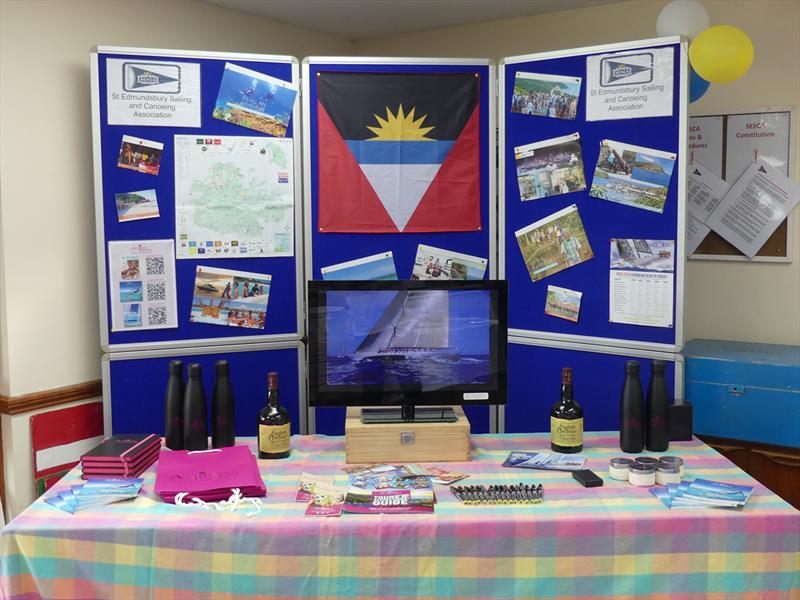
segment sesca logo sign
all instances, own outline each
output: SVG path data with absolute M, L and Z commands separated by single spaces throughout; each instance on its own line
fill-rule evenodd
M 654 58 L 652 53 L 646 52 L 645 53 L 633 54 L 620 57 L 618 56 L 602 58 L 600 68 L 600 86 L 609 87 L 633 84 L 643 84 L 650 83 L 653 79 Z
M 122 64 L 123 74 L 123 90 L 130 92 L 141 92 L 175 94 L 181 93 L 181 71 L 178 65 L 163 63 L 133 63 L 127 62 Z

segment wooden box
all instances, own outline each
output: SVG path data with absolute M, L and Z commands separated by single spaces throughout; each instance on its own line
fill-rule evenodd
M 346 463 L 381 463 L 469 461 L 470 452 L 470 424 L 461 407 L 452 407 L 459 421 L 452 423 L 408 423 L 362 424 L 361 419 L 361 408 L 349 407 L 346 414 L 345 431 Z

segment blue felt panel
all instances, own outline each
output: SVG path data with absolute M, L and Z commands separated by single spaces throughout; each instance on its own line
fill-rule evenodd
M 214 361 L 222 359 L 229 361 L 229 370 L 235 401 L 235 430 L 237 436 L 255 436 L 257 431 L 257 413 L 266 404 L 267 388 L 267 372 L 274 371 L 279 374 L 279 387 L 281 402 L 288 410 L 291 418 L 291 430 L 294 435 L 300 431 L 298 348 L 276 349 L 198 354 L 183 354 L 178 351 L 172 356 L 123 360 L 111 359 L 109 366 L 113 433 L 158 433 L 164 435 L 164 405 L 169 361 L 178 359 L 184 361 L 184 374 L 189 363 L 199 363 L 202 368 L 202 376 L 208 404 L 208 413 L 210 421 L 210 405 L 215 377 Z
M 624 364 L 628 360 L 637 360 L 640 364 L 640 379 L 645 394 L 650 378 L 650 359 L 643 359 L 632 356 L 599 353 L 569 349 L 542 347 L 511 343 L 509 347 L 509 398 L 505 413 L 505 431 L 510 433 L 521 432 L 550 432 L 550 408 L 560 397 L 562 367 L 573 367 L 574 399 L 584 408 L 584 426 L 587 431 L 619 430 L 620 395 L 625 378 Z M 674 394 L 675 362 L 667 362 L 665 375 L 670 396 Z
M 270 137 L 260 132 L 231 124 L 211 117 L 226 61 L 289 82 L 292 78 L 292 63 L 278 63 L 219 59 L 104 54 L 98 54 L 99 93 L 103 214 L 102 226 L 106 242 L 120 240 L 175 239 L 174 135 Z M 109 345 L 160 342 L 172 342 L 229 337 L 245 338 L 275 334 L 297 334 L 297 298 L 296 257 L 275 257 L 270 258 L 212 259 L 176 259 L 176 277 L 178 328 L 152 330 L 111 332 L 110 299 L 106 289 L 105 300 L 108 307 Z M 106 80 L 106 58 L 127 58 L 145 61 L 167 61 L 199 63 L 201 72 L 202 126 L 198 128 L 182 127 L 177 128 L 119 125 L 107 125 Z M 265 329 L 247 329 L 189 322 L 195 270 L 200 265 L 273 275 Z M 155 176 L 116 167 L 123 134 L 164 143 L 160 172 Z M 142 190 L 156 188 L 160 213 L 158 218 L 118 223 L 114 201 L 115 193 Z M 286 137 L 293 137 L 294 124 L 291 120 Z M 108 276 L 106 244 L 104 270 Z M 295 230 L 295 237 L 300 238 L 302 232 Z M 295 186 L 301 186 L 301 181 L 295 181 Z
M 318 407 L 316 410 L 316 433 L 330 435 L 344 435 L 344 431 L 345 415 L 346 409 L 342 407 Z M 464 406 L 464 410 L 467 417 L 470 422 L 470 428 L 472 433 L 489 433 L 489 408 L 478 406 Z
M 676 161 L 663 214 L 589 197 L 589 193 L 602 139 L 609 139 L 649 148 L 678 153 L 680 128 L 680 87 L 684 76 L 680 72 L 680 45 L 671 45 L 674 49 L 674 87 L 672 116 L 586 122 L 585 117 L 586 55 L 547 59 L 503 65 L 505 80 L 504 97 L 505 125 L 504 131 L 505 173 L 499 178 L 505 194 L 505 236 L 500 242 L 505 248 L 505 275 L 509 282 L 509 327 L 524 330 L 670 344 L 675 343 L 675 329 L 609 323 L 609 251 L 611 238 L 663 239 L 677 240 L 678 208 L 678 183 L 681 157 Z M 541 199 L 521 202 L 514 156 L 515 147 L 570 134 L 580 132 L 586 190 Z M 535 282 L 531 280 L 515 237 L 515 231 L 576 203 L 594 255 L 592 259 Z M 576 120 L 569 120 L 510 113 L 515 77 L 518 71 L 581 77 L 582 83 Z M 580 317 L 577 323 L 546 315 L 544 309 L 548 284 L 583 292 Z M 680 257 L 685 250 L 676 246 L 676 257 Z
M 305 176 L 311 179 L 311 230 L 305 234 L 310 235 L 312 247 L 312 271 L 305 276 L 310 279 L 322 279 L 319 268 L 391 250 L 393 253 L 398 279 L 410 279 L 418 243 L 456 251 L 493 260 L 489 255 L 489 241 L 493 232 L 489 232 L 489 211 L 495 209 L 495 199 L 489 197 L 489 182 L 495 172 L 494 165 L 489 164 L 490 144 L 494 144 L 494 132 L 489 131 L 489 65 L 461 65 L 409 64 L 405 65 L 363 64 L 311 64 L 308 85 L 310 97 L 309 137 L 310 141 L 311 169 Z M 354 72 L 393 72 L 454 73 L 463 72 L 476 73 L 480 75 L 481 215 L 481 230 L 472 232 L 407 233 L 370 234 L 348 233 L 318 233 L 317 89 L 316 73 L 332 71 Z M 489 277 L 488 267 L 485 277 Z

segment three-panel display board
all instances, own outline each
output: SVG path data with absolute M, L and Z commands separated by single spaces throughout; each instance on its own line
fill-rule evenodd
M 237 435 L 253 435 L 257 408 L 264 404 L 267 371 L 280 373 L 282 399 L 293 416 L 293 432 L 343 434 L 344 409 L 307 407 L 304 336 L 304 286 L 309 279 L 378 278 L 506 278 L 509 282 L 509 397 L 506 409 L 468 408 L 473 432 L 546 430 L 547 407 L 557 398 L 560 366 L 574 366 L 577 390 L 586 389 L 587 429 L 615 429 L 616 401 L 624 359 L 666 358 L 679 396 L 682 301 L 686 50 L 677 37 L 502 60 L 498 80 L 489 59 L 310 57 L 301 64 L 292 57 L 99 47 L 91 55 L 98 269 L 107 432 L 162 431 L 161 411 L 169 359 L 200 362 L 210 390 L 215 359 L 229 361 L 237 400 Z M 594 120 L 587 112 L 587 90 L 600 89 L 590 77 L 609 77 L 616 66 L 623 95 L 641 96 L 651 87 L 663 116 Z M 606 194 L 639 192 L 638 201 L 612 202 L 594 184 L 602 152 Z M 548 285 L 580 293 L 578 312 L 564 297 L 553 303 Z M 658 312 L 658 322 L 645 323 L 647 310 Z M 668 106 L 657 86 L 670 85 Z

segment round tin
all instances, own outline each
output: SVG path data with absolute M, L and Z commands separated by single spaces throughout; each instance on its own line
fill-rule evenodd
M 659 462 L 656 466 L 656 471 L 655 475 L 656 483 L 660 485 L 665 485 L 669 483 L 678 484 L 681 480 L 681 476 L 680 467 L 677 465 L 663 462 Z
M 629 466 L 629 483 L 635 486 L 649 487 L 655 484 L 656 476 L 656 472 L 655 467 L 651 464 L 644 464 L 637 462 L 635 462 Z
M 684 461 L 681 457 L 675 456 L 663 456 L 659 458 L 660 462 L 673 465 L 679 467 L 681 476 L 682 478 L 684 474 Z
M 629 478 L 629 468 L 634 462 L 632 459 L 623 457 L 617 457 L 615 458 L 611 458 L 609 462 L 609 476 L 614 479 L 623 481 L 627 481 Z
M 649 456 L 644 456 L 635 458 L 635 462 L 641 464 L 650 465 L 654 466 L 660 461 L 657 458 Z

